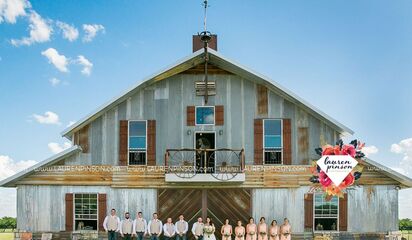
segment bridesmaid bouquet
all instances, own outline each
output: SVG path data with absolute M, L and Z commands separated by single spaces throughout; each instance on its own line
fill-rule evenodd
M 263 231 L 259 233 L 260 235 L 265 236 L 266 234 L 267 233 Z
M 209 238 L 213 233 L 213 228 L 210 226 L 208 226 L 204 228 L 204 232 Z
M 231 235 L 228 233 L 224 233 L 225 240 L 226 239 L 228 239 Z
M 240 238 L 242 238 L 244 236 L 243 233 L 239 233 L 237 236 Z
M 287 236 L 291 234 L 289 232 L 285 232 L 284 231 L 283 235 Z
M 279 234 L 274 233 L 271 233 L 271 237 L 275 237 Z
M 255 232 L 253 231 L 252 230 L 249 234 L 253 236 L 254 234 L 255 236 Z

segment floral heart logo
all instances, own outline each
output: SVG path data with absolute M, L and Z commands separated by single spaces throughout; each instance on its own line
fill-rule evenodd
M 339 186 L 343 181 L 351 172 L 355 168 L 358 163 L 358 161 L 349 155 L 323 155 L 317 162 L 317 164 L 321 169 L 330 179 L 335 185 L 335 186 Z

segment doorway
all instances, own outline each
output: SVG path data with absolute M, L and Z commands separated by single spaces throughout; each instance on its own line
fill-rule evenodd
M 214 173 L 215 169 L 215 155 L 213 149 L 215 149 L 215 143 L 216 139 L 215 132 L 196 132 L 195 135 L 195 149 L 197 149 L 196 156 L 196 171 L 199 173 Z

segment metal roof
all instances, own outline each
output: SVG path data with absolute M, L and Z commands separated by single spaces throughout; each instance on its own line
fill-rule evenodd
M 72 155 L 73 154 L 81 151 L 81 147 L 76 145 L 75 145 L 57 154 L 53 155 L 53 156 L 34 165 L 11 176 L 1 181 L 0 182 L 0 187 L 16 187 L 12 184 L 30 174 L 37 169 L 54 164 L 61 160 L 65 159 L 67 157 Z
M 271 79 L 248 68 L 236 62 L 225 57 L 213 49 L 208 48 L 209 54 L 209 62 L 223 69 L 236 74 L 263 84 L 283 97 L 311 113 L 316 117 L 328 123 L 333 127 L 344 135 L 352 135 L 354 132 L 349 128 L 307 102 L 292 92 Z M 129 88 L 125 91 L 86 116 L 64 130 L 61 134 L 69 139 L 73 132 L 78 130 L 100 116 L 113 107 L 122 102 L 139 90 L 156 82 L 184 71 L 204 62 L 204 50 L 200 49 L 186 57 L 146 78 Z

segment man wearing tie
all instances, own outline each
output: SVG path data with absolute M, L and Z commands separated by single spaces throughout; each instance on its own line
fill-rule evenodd
M 187 239 L 186 235 L 188 230 L 188 224 L 184 219 L 184 218 L 183 214 L 180 214 L 179 217 L 179 222 L 178 220 L 175 224 L 176 240 L 185 240 Z
M 133 234 L 135 234 L 137 236 L 137 240 L 143 240 L 145 234 L 146 235 L 147 233 L 147 223 L 145 219 L 143 218 L 142 213 L 143 212 L 138 212 L 137 216 L 133 223 Z
M 192 232 L 195 237 L 196 240 L 202 240 L 203 238 L 203 232 L 204 226 L 203 222 L 202 217 L 199 217 L 197 222 L 193 224 L 192 228 Z
M 126 240 L 131 240 L 131 236 L 133 232 L 133 222 L 130 218 L 130 216 L 129 212 L 126 212 L 125 215 L 125 219 L 121 221 L 120 226 L 120 233 L 123 239 Z
M 111 210 L 111 215 L 105 217 L 103 224 L 103 226 L 105 230 L 108 234 L 108 240 L 116 240 L 117 238 L 117 233 L 120 229 L 120 221 L 119 217 L 116 216 L 116 210 L 114 209 Z
M 163 229 L 164 238 L 165 240 L 169 240 L 173 239 L 173 238 L 175 234 L 175 227 L 173 223 L 172 222 L 172 218 L 168 217 L 170 218 L 167 218 L 167 222 L 164 224 Z
M 151 240 L 159 240 L 159 237 L 162 232 L 162 227 L 163 227 L 162 223 L 158 218 L 158 217 L 157 213 L 153 213 L 153 219 L 149 221 L 148 226 L 148 233 L 150 237 Z

